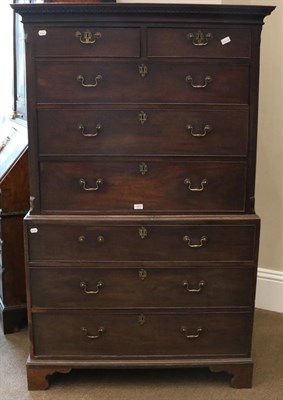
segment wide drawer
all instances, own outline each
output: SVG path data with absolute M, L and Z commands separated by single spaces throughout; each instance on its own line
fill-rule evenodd
M 34 51 L 36 57 L 51 57 L 56 56 L 65 57 L 69 56 L 80 57 L 140 57 L 140 28 L 102 27 L 98 26 L 82 27 L 72 27 L 74 28 L 60 27 L 38 27 L 34 28 Z
M 149 28 L 147 31 L 147 43 L 148 49 L 147 53 L 149 57 L 195 57 L 218 58 L 237 58 L 235 57 L 249 58 L 251 53 L 251 34 L 249 29 L 240 28 L 240 29 L 227 28 L 222 29 L 198 28 Z
M 166 63 L 152 62 L 141 63 L 128 61 L 82 62 L 71 61 L 65 62 L 37 61 L 36 68 L 37 102 L 42 103 L 135 103 L 139 102 L 148 103 L 168 103 L 172 102 L 193 103 L 228 103 L 247 104 L 249 100 L 249 65 L 245 63 L 215 62 L 170 62 Z
M 160 110 L 154 109 L 120 110 L 116 109 L 84 110 L 76 109 L 60 110 L 38 110 L 39 150 L 40 154 L 74 154 L 107 155 L 186 155 L 194 156 L 207 155 L 217 156 L 234 155 L 246 155 L 248 143 L 248 111 L 240 111 L 224 110 L 212 111 L 206 108 L 200 111 L 184 110 Z
M 253 292 L 255 272 L 253 268 L 176 268 L 87 268 L 79 267 L 71 268 L 37 267 L 39 268 L 30 268 L 31 303 L 33 308 L 110 308 L 179 307 L 250 307 Z
M 141 312 L 109 312 L 97 313 L 81 310 L 76 312 L 52 312 L 36 313 L 32 314 L 33 343 L 34 355 L 52 357 L 91 357 L 108 356 L 112 357 L 127 356 L 178 356 L 183 357 L 236 356 L 248 356 L 250 351 L 251 331 L 251 313 L 200 313 L 196 314 L 159 312 L 147 311 Z
M 112 223 L 106 219 L 105 223 L 97 221 L 96 223 L 87 219 L 72 221 L 70 217 L 61 219 L 28 221 L 27 227 L 28 233 L 28 251 L 29 261 L 64 261 L 72 264 L 77 263 L 106 261 L 110 262 L 133 261 L 162 261 L 166 262 L 191 261 L 195 262 L 226 261 L 233 265 L 233 262 L 240 261 L 254 262 L 256 258 L 258 232 L 256 223 L 244 224 L 240 221 L 232 223 L 211 222 L 211 224 L 185 223 L 172 222 L 165 224 L 158 221 L 138 224 L 121 219 L 118 224 Z
M 118 160 L 98 159 L 94 161 L 56 161 L 40 163 L 40 201 L 42 210 L 48 212 L 86 212 L 107 210 L 134 211 L 137 207 L 146 211 L 158 212 L 163 211 L 218 212 L 243 212 L 245 208 L 246 168 L 246 162 L 219 162 L 171 160 L 163 159 Z

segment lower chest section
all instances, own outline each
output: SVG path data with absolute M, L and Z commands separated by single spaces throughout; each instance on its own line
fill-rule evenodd
M 33 355 L 37 357 L 106 359 L 133 358 L 166 358 L 249 357 L 251 339 L 259 228 L 259 221 L 256 217 L 190 218 L 120 218 L 72 217 L 53 217 L 31 218 L 26 223 L 26 232 L 28 245 L 31 310 L 31 323 L 34 340 Z

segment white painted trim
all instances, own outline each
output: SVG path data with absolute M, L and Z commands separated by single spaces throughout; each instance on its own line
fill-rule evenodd
M 255 306 L 262 309 L 283 313 L 283 272 L 281 271 L 265 269 L 266 268 L 259 268 L 257 276 L 257 286 Z

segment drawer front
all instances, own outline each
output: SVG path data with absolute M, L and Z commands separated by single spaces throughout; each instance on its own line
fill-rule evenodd
M 133 212 L 137 204 L 142 204 L 143 211 L 187 211 L 196 212 L 200 211 L 207 212 L 222 211 L 243 212 L 245 207 L 246 167 L 245 162 L 188 162 L 163 159 L 159 161 L 148 159 L 121 161 L 109 161 L 104 159 L 99 161 L 45 162 L 40 163 L 41 197 L 41 209 L 48 212 L 53 211 L 86 212 L 108 210 L 115 210 Z
M 250 30 L 242 28 L 240 29 L 233 29 L 229 28 L 221 29 L 197 28 L 149 28 L 147 32 L 148 57 L 181 57 L 226 58 L 249 58 L 251 54 L 251 35 Z
M 211 111 L 206 109 L 201 111 L 141 109 L 135 110 L 81 110 L 77 109 L 65 110 L 49 110 L 38 110 L 39 144 L 39 154 L 73 154 L 106 155 L 187 155 L 197 156 L 206 155 L 219 156 L 232 155 L 239 156 L 247 154 L 248 138 L 248 111 Z
M 37 102 L 42 103 L 56 102 L 61 103 L 132 103 L 140 102 L 151 103 L 157 102 L 162 103 L 178 102 L 187 103 L 228 103 L 247 104 L 249 100 L 248 92 L 249 66 L 243 63 L 215 62 L 189 62 L 167 63 L 151 62 L 143 64 L 136 62 L 77 62 L 73 61 L 65 62 L 42 62 L 36 62 Z
M 68 272 L 61 268 L 39 267 L 41 268 L 30 268 L 32 306 L 48 308 L 106 308 L 183 307 L 251 307 L 254 269 L 250 268 L 143 268 L 68 268 Z
M 34 31 L 34 49 L 36 57 L 51 57 L 55 56 L 64 57 L 70 56 L 81 57 L 140 57 L 140 28 L 126 28 L 110 27 L 108 28 L 96 26 L 82 28 L 78 26 L 73 28 L 61 28 L 51 27 L 45 28 L 37 27 Z
M 80 310 L 76 312 L 53 312 L 33 314 L 34 353 L 38 356 L 66 356 L 75 357 L 85 356 L 90 358 L 100 356 L 159 356 L 173 355 L 183 357 L 232 356 L 247 356 L 249 352 L 251 329 L 251 313 L 201 313 L 197 314 L 177 313 L 172 314 L 164 313 L 145 312 L 141 314 L 137 312 L 127 313 L 120 312 L 114 313 L 94 313 Z
M 140 225 L 124 224 L 106 226 L 102 224 L 76 223 L 71 223 L 66 220 L 60 224 L 55 222 L 51 224 L 28 223 L 29 247 L 29 261 L 67 261 L 73 264 L 77 262 L 104 261 L 114 262 L 125 261 L 194 261 L 200 262 L 207 261 L 253 261 L 255 257 L 255 251 L 257 234 L 255 225 L 199 225 L 194 224 L 182 225 Z

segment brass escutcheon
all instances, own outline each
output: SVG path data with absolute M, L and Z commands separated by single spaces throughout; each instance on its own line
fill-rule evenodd
M 138 318 L 138 321 L 140 325 L 144 325 L 146 321 L 146 319 L 144 315 L 145 314 L 140 314 Z
M 146 163 L 142 162 L 143 163 L 139 164 L 139 172 L 142 174 L 140 175 L 145 175 L 148 171 L 148 167 Z
M 139 228 L 139 235 L 141 239 L 145 239 L 147 236 L 147 230 L 146 228 L 142 226 L 142 227 Z
M 142 78 L 145 78 L 148 73 L 148 69 L 146 65 L 144 64 L 140 64 L 138 68 L 139 68 L 139 73 Z
M 140 111 L 138 115 L 138 119 L 141 124 L 143 125 L 147 120 L 147 115 L 144 111 Z
M 143 281 L 145 280 L 147 276 L 147 272 L 146 270 L 142 268 L 142 269 L 139 270 L 139 278 Z

